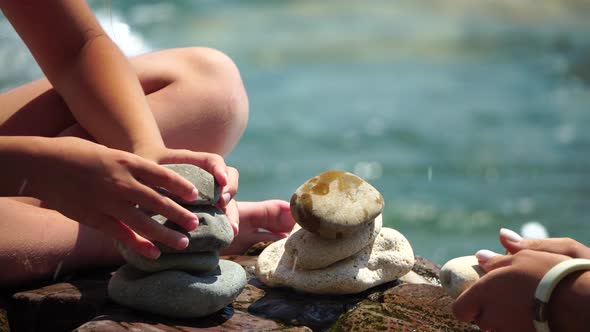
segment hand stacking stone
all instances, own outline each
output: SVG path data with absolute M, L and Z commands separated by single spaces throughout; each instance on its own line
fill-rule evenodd
M 319 294 L 348 294 L 357 293 L 386 282 L 394 280 L 408 273 L 414 265 L 414 256 L 411 246 L 404 236 L 394 229 L 382 227 L 383 198 L 375 188 L 356 175 L 341 171 L 327 171 L 310 179 L 297 189 L 291 199 L 291 211 L 296 221 L 302 228 L 292 232 L 288 238 L 273 243 L 260 254 L 256 268 L 256 275 L 263 283 L 273 287 L 288 287 L 301 291 Z
M 463 292 L 469 288 L 486 273 L 479 267 L 478 259 L 474 256 L 464 256 L 452 259 L 443 265 L 440 272 L 440 280 L 442 286 L 451 297 L 456 298 L 460 296 Z
M 128 264 L 120 268 L 112 277 L 108 286 L 109 296 L 117 303 L 137 309 L 172 317 L 183 318 L 194 318 L 209 315 L 221 309 L 234 300 L 246 285 L 246 273 L 240 265 L 231 261 L 219 260 L 219 250 L 230 245 L 233 240 L 233 231 L 229 220 L 221 210 L 213 206 L 218 200 L 220 190 L 212 175 L 193 165 L 183 164 L 163 165 L 191 181 L 199 191 L 199 198 L 192 202 L 185 202 L 170 195 L 162 189 L 161 194 L 167 195 L 192 212 L 199 218 L 199 225 L 195 231 L 187 232 L 159 214 L 151 218 L 170 228 L 183 233 L 189 238 L 189 246 L 185 249 L 180 251 L 155 243 L 163 252 L 158 259 L 153 260 L 138 254 L 118 241 L 115 244 Z

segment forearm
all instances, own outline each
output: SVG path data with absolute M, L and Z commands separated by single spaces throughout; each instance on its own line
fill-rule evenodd
M 164 147 L 160 133 L 137 77 L 124 56 L 112 41 L 104 33 L 90 38 L 74 59 L 71 66 L 53 80 L 55 86 L 66 102 L 79 123 L 99 142 L 110 147 L 135 152 L 147 146 Z
M 590 290 L 590 271 L 585 271 L 572 274 L 561 281 L 553 292 L 551 296 L 549 307 L 549 323 L 552 331 L 569 331 L 573 332 L 580 331 L 586 331 L 590 325 Z
M 162 139 L 136 74 L 123 54 L 105 33 L 84 1 L 78 0 L 22 0 L 16 1 L 0 0 L 0 7 L 28 47 L 49 80 L 62 97 L 77 120 L 99 143 L 115 148 L 134 152 L 146 148 L 163 146 Z

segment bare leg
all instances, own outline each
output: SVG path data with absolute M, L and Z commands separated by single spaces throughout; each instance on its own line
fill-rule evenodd
M 263 241 L 275 241 L 287 237 L 289 232 L 292 230 L 295 223 L 290 212 L 290 207 L 289 202 L 278 200 L 268 200 L 259 202 L 237 202 L 237 208 L 239 212 L 240 224 L 240 232 L 237 239 L 232 242 L 231 246 L 223 250 L 221 254 L 230 254 L 243 253 L 255 243 Z
M 186 48 L 158 52 L 130 59 L 137 72 L 167 147 L 213 152 L 224 155 L 234 147 L 245 129 L 248 115 L 248 101 L 238 70 L 230 59 L 220 52 L 205 48 Z M 0 198 L 0 251 L 3 265 L 20 272 L 6 276 L 0 273 L 0 284 L 23 282 L 36 278 L 52 276 L 59 267 L 64 271 L 90 266 L 87 262 L 97 262 L 92 266 L 118 264 L 121 260 L 109 239 L 100 233 L 79 224 L 52 210 L 42 208 L 35 200 Z M 0 116 L 0 134 L 5 135 L 77 136 L 91 139 L 87 133 L 77 124 L 63 101 L 46 80 L 39 80 L 0 95 L 0 103 L 3 107 Z M 227 253 L 236 253 L 261 239 L 278 238 L 284 236 L 279 233 L 261 235 L 257 233 L 258 227 L 265 227 L 270 219 L 288 220 L 285 224 L 294 224 L 289 213 L 285 218 L 285 201 L 266 201 L 243 205 L 242 232 Z M 35 263 L 35 269 L 28 265 L 32 259 Z
M 4 267 L 0 275 L 0 285 L 13 285 L 39 278 L 58 277 L 60 273 L 65 273 L 77 269 L 118 264 L 122 260 L 106 236 L 95 230 L 65 217 L 57 211 L 43 208 L 38 205 L 32 200 L 26 203 L 18 199 L 2 197 L 0 201 L 0 266 Z

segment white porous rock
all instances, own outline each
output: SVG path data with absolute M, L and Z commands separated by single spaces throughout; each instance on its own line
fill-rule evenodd
M 479 266 L 478 259 L 474 256 L 464 256 L 462 257 L 454 258 L 442 266 L 440 273 L 440 278 L 441 284 L 446 291 L 451 297 L 456 298 L 460 295 L 484 275 L 485 273 Z
M 293 217 L 302 228 L 326 238 L 342 238 L 350 236 L 364 227 L 382 212 L 384 205 L 383 197 L 379 191 L 361 178 L 351 173 L 337 170 L 331 170 L 322 173 L 308 180 L 297 189 L 291 198 L 290 205 Z
M 342 239 L 327 239 L 319 236 L 304 229 L 300 229 L 287 238 L 285 245 L 285 254 L 291 256 L 296 267 L 309 270 L 323 268 L 349 257 L 355 254 L 372 243 L 381 230 L 382 226 L 382 215 L 379 215 L 370 223 L 364 228 L 349 237 Z
M 394 280 L 408 273 L 414 265 L 414 256 L 412 248 L 406 238 L 396 230 L 388 228 L 382 228 L 374 243 L 366 247 L 356 254 L 348 258 L 322 269 L 308 270 L 301 269 L 293 266 L 293 258 L 285 254 L 284 246 L 286 239 L 275 242 L 265 249 L 259 256 L 256 267 L 256 277 L 267 285 L 273 287 L 288 287 L 305 292 L 319 294 L 352 294 L 361 292 L 369 288 Z

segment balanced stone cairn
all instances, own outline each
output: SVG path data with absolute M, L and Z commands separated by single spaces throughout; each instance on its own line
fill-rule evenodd
M 209 315 L 221 309 L 234 300 L 246 285 L 246 273 L 240 265 L 234 262 L 219 259 L 219 250 L 230 245 L 233 240 L 233 231 L 229 220 L 222 211 L 213 205 L 219 200 L 220 190 L 212 175 L 196 166 L 187 164 L 163 165 L 191 181 L 199 191 L 199 197 L 191 202 L 182 201 L 163 190 L 159 192 L 170 197 L 199 217 L 199 225 L 195 231 L 187 232 L 161 215 L 154 215 L 152 219 L 174 230 L 185 234 L 189 239 L 189 246 L 181 252 L 156 242 L 162 253 L 158 259 L 153 260 L 136 253 L 118 241 L 115 244 L 128 264 L 121 267 L 112 277 L 108 286 L 109 296 L 117 303 L 137 309 L 172 317 L 183 318 L 194 318 Z
M 396 279 L 408 273 L 414 265 L 414 256 L 412 248 L 404 236 L 394 229 L 382 227 L 383 197 L 375 188 L 356 175 L 342 171 L 332 170 L 320 174 L 310 179 L 297 189 L 291 199 L 291 213 L 301 228 L 295 228 L 288 238 L 275 242 L 266 248 L 259 256 L 256 267 L 256 277 L 267 285 L 273 287 L 288 287 L 305 292 L 319 294 L 353 294 Z

